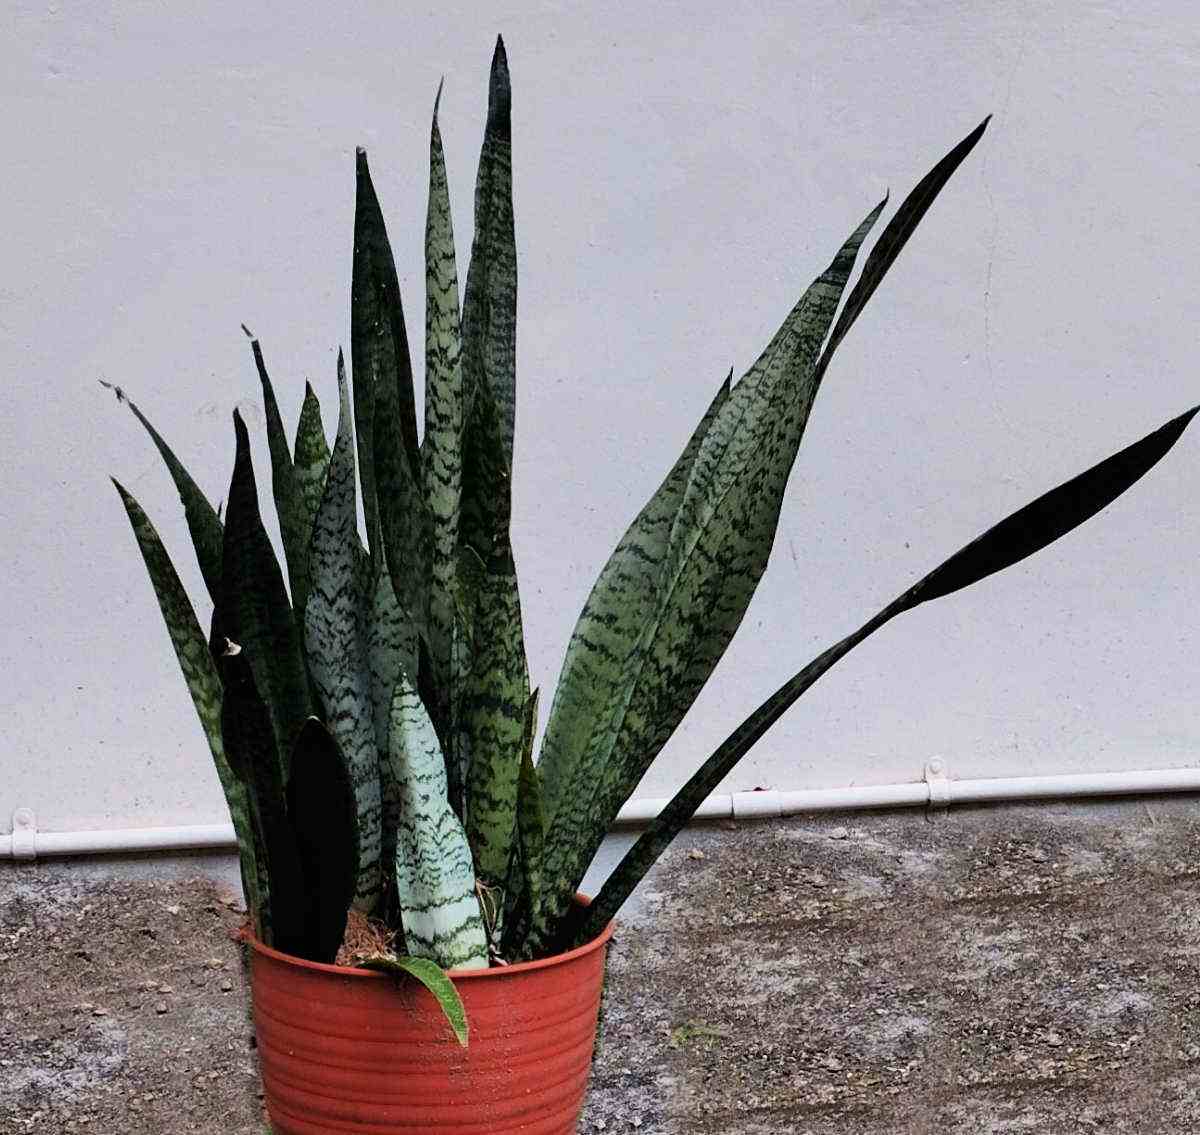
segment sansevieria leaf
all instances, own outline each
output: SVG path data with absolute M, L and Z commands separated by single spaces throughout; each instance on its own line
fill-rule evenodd
M 421 451 L 422 484 L 430 526 L 429 590 L 427 631 L 437 704 L 429 708 L 444 737 L 448 726 L 453 683 L 451 645 L 456 608 L 455 580 L 461 488 L 464 405 L 458 279 L 446 172 L 438 120 L 439 87 L 431 130 L 429 191 L 425 243 L 426 283 L 425 428 Z
M 361 594 L 371 601 L 366 613 L 367 647 L 370 677 L 370 693 L 381 788 L 382 818 L 381 865 L 393 863 L 395 850 L 395 835 L 401 816 L 401 795 L 388 758 L 392 694 L 401 674 L 417 674 L 419 655 L 417 631 L 414 623 L 396 599 L 390 572 L 386 568 L 374 573 L 360 561 L 360 569 L 365 566 L 360 582 Z
M 911 235 L 941 190 L 982 137 L 990 120 L 990 114 L 969 134 L 940 160 L 913 189 L 884 229 L 865 261 L 862 274 L 847 298 L 846 303 L 830 335 L 817 367 L 817 382 L 823 376 L 836 350 L 870 299 Z
M 311 535 L 323 493 L 330 455 L 322 421 L 319 401 L 310 383 L 306 383 L 306 390 L 295 438 L 293 463 L 297 501 L 298 527 L 303 536 L 303 552 L 305 560 L 305 578 L 307 579 L 307 565 L 311 547 Z M 294 602 L 295 606 L 302 616 L 302 607 Z
M 358 149 L 356 160 L 356 196 L 351 301 L 351 354 L 359 466 L 369 549 L 376 555 L 380 536 L 375 461 L 376 403 L 383 395 L 400 408 L 394 427 L 399 431 L 411 470 L 419 467 L 412 371 L 397 274 L 380 204 L 371 178 L 365 150 Z
M 358 882 L 355 898 L 356 909 L 371 911 L 380 898 L 381 880 L 382 809 L 378 751 L 376 745 L 367 632 L 362 622 L 369 602 L 359 565 L 361 554 L 356 522 L 354 443 L 351 407 L 341 354 L 338 359 L 339 415 L 337 433 L 324 491 L 313 530 L 309 559 L 311 588 L 304 619 L 305 643 L 311 676 L 323 706 L 325 723 L 345 755 L 355 799 L 358 831 Z
M 1155 465 L 1177 441 L 1200 408 L 1196 407 L 1164 424 L 1160 428 L 1025 506 L 960 550 L 852 633 L 816 658 L 751 714 L 699 769 L 628 852 L 585 913 L 569 921 L 561 942 L 584 942 L 604 926 L 700 804 L 779 717 L 829 669 L 859 643 L 896 616 L 927 601 L 953 593 L 1022 560 L 1076 528 L 1127 490 Z
M 377 562 L 386 564 L 397 600 L 419 633 L 423 633 L 428 605 L 429 522 L 419 481 L 419 466 L 409 459 L 400 427 L 403 419 L 403 406 L 398 402 L 394 383 L 379 382 L 376 389 L 373 424 L 375 473 L 381 540 L 378 548 L 372 549 L 372 556 Z M 375 344 L 378 358 L 392 358 L 391 333 L 385 326 Z
M 102 380 L 101 385 L 113 391 L 119 402 L 125 403 L 150 436 L 168 469 L 184 506 L 186 520 L 201 572 L 211 599 L 216 604 L 220 593 L 223 529 L 221 521 L 216 511 L 164 439 L 120 387 Z
M 311 907 L 309 959 L 332 964 L 344 937 L 348 912 L 356 891 L 358 875 L 357 851 L 358 843 L 356 804 L 347 763 L 332 735 L 317 717 L 305 721 L 292 753 L 287 794 L 288 818 L 295 837 L 297 853 Z
M 542 744 L 539 768 L 547 810 L 553 811 L 563 794 L 574 791 L 574 783 L 562 778 L 576 768 L 598 720 L 617 703 L 623 684 L 627 681 L 630 656 L 658 601 L 662 571 L 670 534 L 698 447 L 729 393 L 731 374 L 718 390 L 675 465 L 627 530 L 602 570 L 582 610 L 568 646 Z
M 311 715 L 308 683 L 300 638 L 277 560 L 261 519 L 247 431 L 239 412 L 233 413 L 237 442 L 234 470 L 229 490 L 222 567 L 223 601 L 218 603 L 225 631 L 244 651 L 254 678 L 254 686 L 267 704 L 281 760 L 283 780 L 287 778 L 286 762 L 303 722 Z
M 515 416 L 515 373 L 517 272 L 512 194 L 511 145 L 511 86 L 503 40 L 498 38 L 492 63 L 487 120 L 479 163 L 475 194 L 475 231 L 463 302 L 463 371 L 469 399 L 480 385 L 486 384 L 491 393 L 505 467 L 511 470 Z M 496 486 L 496 492 L 510 492 L 509 486 Z
M 538 691 L 534 690 L 527 703 L 517 793 L 517 837 L 504 890 L 505 909 L 500 955 L 510 961 L 515 950 L 519 950 L 529 928 L 537 918 L 541 903 L 545 826 L 540 778 L 533 761 L 533 749 L 538 717 Z
M 112 481 L 121 497 L 140 549 L 182 672 L 209 745 L 238 840 L 242 879 L 248 907 L 256 921 L 259 916 L 258 869 L 255 859 L 253 827 L 246 785 L 235 775 L 226 757 L 221 731 L 222 686 L 217 669 L 191 603 L 155 528 L 137 501 L 120 483 Z
M 273 388 L 258 339 L 243 324 L 243 330 L 251 340 L 252 353 L 262 388 L 267 436 L 272 468 L 272 485 L 294 611 L 302 612 L 307 595 L 307 567 L 309 531 L 305 527 L 305 508 L 299 492 L 291 449 Z
M 464 829 L 448 801 L 444 758 L 429 715 L 410 680 L 403 675 L 396 685 L 392 706 L 389 756 L 402 794 L 402 817 L 398 830 L 395 869 L 405 942 L 410 953 L 431 959 L 446 968 L 485 968 L 488 964 L 487 939 L 477 894 L 474 868 Z
M 266 944 L 299 957 L 308 957 L 313 945 L 310 895 L 306 884 L 293 829 L 287 816 L 286 782 L 280 770 L 285 761 L 279 756 L 269 709 L 256 686 L 253 671 L 243 647 L 235 639 L 225 638 L 218 659 L 223 686 L 221 720 L 224 745 L 230 765 L 247 786 L 260 870 L 265 867 L 270 901 L 263 918 Z
M 530 692 L 515 569 L 510 555 L 487 566 L 478 595 L 473 631 L 476 640 L 473 670 L 467 686 L 467 725 L 471 736 L 466 805 L 467 830 L 479 877 L 491 885 L 502 884 L 507 873 L 517 821 L 518 782 Z
M 567 913 L 581 877 L 617 813 L 694 700 L 737 629 L 765 567 L 773 541 L 785 486 L 816 394 L 815 364 L 859 248 L 883 207 L 879 206 L 858 226 L 827 269 L 806 291 L 764 353 L 718 408 L 714 421 L 700 440 L 672 526 L 660 572 L 658 595 L 638 630 L 637 644 L 620 663 L 616 694 L 565 758 L 564 769 L 544 773 L 544 783 L 556 786 L 590 784 L 594 791 L 549 798 L 546 861 L 548 895 L 543 915 L 553 921 Z

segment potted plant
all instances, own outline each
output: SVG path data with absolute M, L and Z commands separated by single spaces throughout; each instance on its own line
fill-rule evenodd
M 214 614 L 206 636 L 156 531 L 135 499 L 118 485 L 219 774 L 236 831 L 249 912 L 253 997 L 268 1110 L 277 1131 L 293 1135 L 339 1132 L 570 1133 L 586 1087 L 611 917 L 695 809 L 779 716 L 839 658 L 897 614 L 962 588 L 1039 550 L 1110 503 L 1165 455 L 1197 411 L 1192 409 L 1001 521 L 797 673 L 729 736 L 642 835 L 590 904 L 575 892 L 619 809 L 695 699 L 740 623 L 769 556 L 786 483 L 817 391 L 835 351 L 945 183 L 983 135 L 986 120 L 934 166 L 887 223 L 843 304 L 858 252 L 887 204 L 874 207 L 795 306 L 766 350 L 735 386 L 726 378 L 676 463 L 602 569 L 570 640 L 536 764 L 538 693 L 530 688 L 509 525 L 514 420 L 516 256 L 511 190 L 510 85 L 503 45 L 497 43 L 475 199 L 475 232 L 461 310 L 444 161 L 434 105 L 426 234 L 425 422 L 419 437 L 406 325 L 393 258 L 364 152 L 358 151 L 350 336 L 354 394 L 338 355 L 338 429 L 330 449 L 311 386 L 290 444 L 257 340 L 251 346 L 261 382 L 287 582 L 262 523 L 245 424 L 235 411 L 236 456 L 223 519 L 136 406 L 179 491 Z M 357 965 L 336 965 L 349 921 L 379 938 Z M 365 544 L 355 517 L 361 499 Z

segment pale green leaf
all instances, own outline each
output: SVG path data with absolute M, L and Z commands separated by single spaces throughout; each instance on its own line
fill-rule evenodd
M 389 757 L 402 795 L 402 817 L 397 834 L 396 879 L 407 950 L 449 968 L 484 968 L 489 964 L 486 935 L 476 889 L 474 867 L 463 826 L 448 802 L 445 763 L 434 727 L 416 690 L 403 674 L 396 687 L 392 704 Z

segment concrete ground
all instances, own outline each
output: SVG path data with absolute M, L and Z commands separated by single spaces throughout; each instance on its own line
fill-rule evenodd
M 1200 802 L 1175 798 L 1114 804 L 1056 805 L 844 816 L 687 832 L 647 882 L 615 938 L 596 1072 L 581 1131 L 685 1135 L 826 1135 L 1114 1132 L 1177 1133 L 1200 1131 Z M 49 864 L 0 866 L 0 1131 L 145 1135 L 263 1135 L 239 947 L 228 937 L 240 918 L 227 863 L 197 858 L 165 864 Z

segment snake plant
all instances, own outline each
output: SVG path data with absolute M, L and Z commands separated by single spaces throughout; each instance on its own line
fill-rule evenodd
M 496 46 L 475 196 L 475 231 L 461 304 L 443 152 L 434 105 L 425 247 L 424 424 L 418 429 L 411 354 L 397 274 L 365 152 L 357 154 L 350 340 L 352 384 L 338 355 L 338 431 L 329 445 L 314 389 L 307 388 L 295 437 L 288 439 L 259 343 L 251 349 L 261 383 L 284 568 L 262 523 L 246 425 L 235 412 L 236 456 L 223 519 L 136 406 L 179 491 L 214 614 L 206 636 L 153 527 L 130 493 L 120 491 L 216 765 L 237 834 L 244 883 L 258 936 L 288 953 L 328 961 L 336 954 L 351 907 L 385 922 L 398 934 L 403 955 L 450 968 L 534 958 L 575 945 L 598 932 L 701 802 L 791 703 L 852 648 L 892 618 L 1023 559 L 1079 525 L 1131 486 L 1170 449 L 1197 410 L 1192 409 L 1001 521 L 797 673 L 732 732 L 642 835 L 588 907 L 574 901 L 582 876 L 620 808 L 687 712 L 737 630 L 769 558 L 786 485 L 814 400 L 833 356 L 935 198 L 984 133 L 986 120 L 935 165 L 884 226 L 843 304 L 856 259 L 888 202 L 873 207 L 789 313 L 778 332 L 738 383 L 721 382 L 683 452 L 603 567 L 571 637 L 535 762 L 539 694 L 531 688 L 510 530 L 515 398 L 517 262 L 512 199 L 509 73 L 502 43 Z

